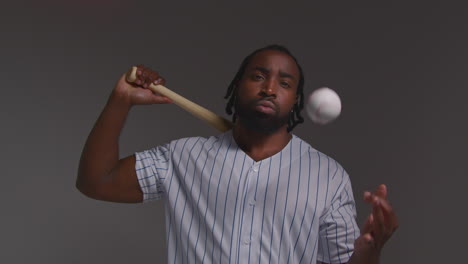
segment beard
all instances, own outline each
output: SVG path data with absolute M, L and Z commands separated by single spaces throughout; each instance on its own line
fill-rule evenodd
M 235 113 L 237 117 L 237 122 L 239 122 L 246 127 L 251 130 L 269 134 L 273 133 L 277 131 L 281 128 L 288 124 L 289 118 L 289 113 L 281 115 L 280 106 L 276 102 L 267 98 L 261 98 L 259 99 L 253 99 L 249 101 L 245 102 L 240 102 L 237 99 L 234 105 Z M 262 100 L 270 101 L 273 105 L 272 109 L 274 110 L 273 113 L 265 113 L 260 111 L 255 108 Z

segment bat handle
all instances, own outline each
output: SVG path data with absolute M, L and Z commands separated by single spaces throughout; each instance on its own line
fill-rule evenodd
M 217 115 L 205 108 L 189 100 L 167 88 L 161 85 L 156 85 L 152 83 L 147 87 L 152 91 L 161 95 L 169 98 L 177 105 L 193 115 L 198 118 L 206 122 L 222 132 L 232 129 L 233 124 L 228 120 L 222 117 Z M 134 83 L 137 79 L 136 73 L 138 68 L 134 66 L 126 73 L 126 80 L 130 83 Z

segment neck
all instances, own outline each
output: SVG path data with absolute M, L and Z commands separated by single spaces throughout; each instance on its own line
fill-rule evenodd
M 233 136 L 238 146 L 248 155 L 255 161 L 259 161 L 272 156 L 277 153 L 281 151 L 289 142 L 292 136 L 287 130 L 287 125 L 281 127 L 275 131 L 269 133 L 261 131 L 252 130 L 243 125 L 239 122 L 237 122 L 233 128 Z

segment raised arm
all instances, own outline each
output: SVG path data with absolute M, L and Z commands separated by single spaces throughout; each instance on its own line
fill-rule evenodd
M 160 84 L 165 85 L 165 80 L 156 73 L 139 65 L 137 73 L 138 79 L 136 82 L 139 87 L 129 84 L 125 79 L 125 75 L 122 75 L 112 92 L 103 110 L 90 133 L 83 149 L 80 161 L 76 186 L 82 193 L 91 198 L 113 202 L 134 203 L 141 202 L 143 198 L 138 182 L 135 170 L 135 159 L 134 155 L 128 157 L 123 159 L 119 159 L 119 138 L 127 116 L 130 110 L 134 105 L 171 103 L 171 100 L 165 97 L 153 94 L 149 89 L 145 89 L 151 83 Z

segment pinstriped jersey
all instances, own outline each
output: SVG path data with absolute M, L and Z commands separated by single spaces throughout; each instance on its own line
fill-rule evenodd
M 145 202 L 164 198 L 166 213 L 166 234 L 168 253 L 168 263 L 315 263 L 319 261 L 327 263 L 346 263 L 353 252 L 353 244 L 359 233 L 355 220 L 356 216 L 355 204 L 349 176 L 339 163 L 315 149 L 295 135 L 281 151 L 266 159 L 256 162 L 240 149 L 232 136 L 232 131 L 206 138 L 200 137 L 183 138 L 149 150 L 136 153 L 136 171 Z

